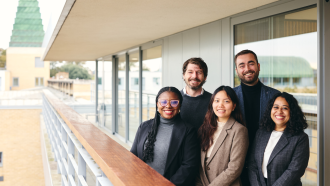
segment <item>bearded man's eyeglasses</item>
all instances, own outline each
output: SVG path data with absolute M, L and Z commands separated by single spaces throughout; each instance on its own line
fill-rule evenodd
M 170 101 L 170 105 L 173 107 L 177 107 L 179 104 L 179 100 L 173 100 L 169 101 L 165 99 L 163 100 L 161 100 L 157 101 L 161 104 L 160 105 L 164 107 L 167 106 L 167 105 Z

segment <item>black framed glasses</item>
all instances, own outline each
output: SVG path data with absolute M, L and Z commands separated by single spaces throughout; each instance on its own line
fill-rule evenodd
M 173 100 L 169 101 L 165 99 L 164 99 L 157 101 L 161 104 L 160 105 L 164 107 L 167 106 L 167 105 L 170 101 L 170 105 L 173 107 L 177 107 L 179 104 L 179 100 Z

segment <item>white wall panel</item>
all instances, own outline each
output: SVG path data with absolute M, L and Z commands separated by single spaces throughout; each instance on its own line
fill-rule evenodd
M 182 34 L 183 38 L 183 43 L 182 41 L 183 47 L 183 54 L 183 59 L 182 64 L 187 60 L 193 57 L 199 57 L 200 55 L 200 50 L 199 31 L 199 27 L 197 28 L 190 29 L 188 30 L 183 32 Z M 182 87 L 186 86 L 185 85 L 185 83 L 183 80 L 182 82 Z M 182 75 L 182 70 L 181 72 Z M 182 69 L 182 67 L 180 68 Z
M 207 63 L 208 67 L 208 74 L 207 81 L 204 86 L 204 89 L 211 93 L 213 93 L 214 90 L 221 85 L 221 50 L 221 21 L 217 21 L 201 26 L 200 29 L 200 57 Z
M 221 36 L 222 34 L 221 41 L 221 51 L 222 49 L 221 56 L 222 62 L 221 81 L 222 85 L 233 86 L 233 77 L 231 77 L 233 74 L 233 67 L 232 69 L 233 64 L 231 54 L 231 50 L 232 46 L 231 43 L 230 18 L 226 18 L 221 20 Z
M 169 86 L 174 86 L 178 88 L 178 89 L 182 89 L 182 75 L 181 71 L 183 62 L 183 52 L 182 47 L 183 49 L 182 42 L 182 33 L 180 33 L 170 36 L 169 35 L 168 48 L 168 67 L 169 74 L 166 78 Z
M 165 37 L 163 40 L 162 51 L 162 87 L 171 85 L 168 78 L 170 74 L 169 67 L 169 48 L 169 37 Z
M 200 48 L 199 33 L 199 28 L 195 28 L 185 31 L 182 33 L 183 37 L 183 62 L 192 57 L 199 57 L 200 55 L 200 51 L 199 53 Z

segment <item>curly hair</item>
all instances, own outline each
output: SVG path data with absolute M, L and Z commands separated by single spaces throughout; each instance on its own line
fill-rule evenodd
M 200 140 L 200 144 L 203 151 L 207 151 L 209 148 L 213 143 L 213 136 L 218 127 L 217 122 L 218 117 L 217 116 L 214 112 L 213 108 L 213 104 L 215 97 L 217 93 L 223 90 L 225 91 L 230 98 L 234 105 L 235 103 L 236 105 L 235 110 L 231 112 L 231 116 L 237 121 L 243 125 L 245 126 L 245 122 L 244 121 L 239 107 L 239 103 L 238 98 L 235 92 L 231 87 L 227 86 L 221 86 L 216 89 L 212 95 L 211 99 L 208 106 L 208 110 L 206 114 L 202 125 L 199 129 L 198 132 L 198 136 Z
M 268 105 L 264 113 L 263 117 L 260 121 L 260 128 L 264 129 L 268 131 L 273 131 L 275 128 L 275 124 L 271 117 L 271 111 L 273 107 L 275 101 L 278 97 L 282 97 L 283 98 L 288 102 L 290 110 L 290 117 L 285 130 L 286 130 L 293 135 L 297 134 L 301 132 L 308 127 L 305 116 L 302 111 L 301 107 L 298 104 L 298 102 L 291 94 L 284 92 L 280 93 L 278 93 L 273 96 L 271 100 L 269 100 Z
M 156 110 L 153 124 L 150 131 L 149 132 L 146 141 L 145 147 L 143 151 L 143 156 L 142 160 L 145 162 L 153 162 L 154 154 L 154 148 L 157 134 L 158 130 L 158 127 L 160 123 L 160 118 L 157 105 L 158 99 L 161 94 L 165 92 L 172 92 L 176 94 L 179 98 L 179 106 L 181 107 L 183 100 L 183 98 L 180 91 L 177 88 L 173 87 L 165 87 L 161 89 L 160 90 L 156 97 Z

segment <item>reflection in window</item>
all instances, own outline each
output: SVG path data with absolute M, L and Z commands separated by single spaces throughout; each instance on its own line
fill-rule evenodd
M 153 78 L 153 82 L 155 85 L 159 85 L 160 81 L 159 83 L 160 79 L 161 78 L 155 77 L 157 78 Z
M 102 82 L 101 83 L 103 87 L 103 104 L 104 104 L 102 108 L 103 108 L 103 112 L 100 113 L 105 114 L 100 117 L 103 119 L 103 120 L 105 127 L 111 130 L 112 130 L 112 61 L 108 59 L 105 59 L 103 62 L 102 68 L 103 72 Z
M 304 112 L 310 128 L 305 131 L 309 135 L 311 147 L 310 152 L 311 152 L 308 167 L 302 180 L 304 185 L 317 185 L 317 114 L 317 28 L 317 7 L 310 7 L 302 9 L 293 11 L 240 24 L 234 26 L 234 36 L 235 42 L 234 50 L 235 54 L 243 50 L 248 49 L 253 51 L 257 54 L 260 65 L 260 69 L 259 78 L 261 82 L 268 86 L 291 93 L 298 101 Z M 240 81 L 237 75 L 235 75 L 235 86 L 239 85 Z
M 139 122 L 139 71 L 139 53 L 137 52 L 135 53 L 129 54 L 129 77 L 130 82 L 129 93 L 129 140 L 132 141 L 134 140 L 137 129 L 140 123 Z
M 162 87 L 162 49 L 161 45 L 156 47 L 144 50 L 143 51 L 143 77 L 144 77 L 142 81 L 143 93 L 142 101 L 143 103 L 143 111 L 142 121 L 145 121 L 154 117 L 155 111 L 155 101 L 156 95 L 158 92 Z
M 118 91 L 117 110 L 117 114 L 118 114 L 116 126 L 116 132 L 123 137 L 125 137 L 126 124 L 125 120 L 126 116 L 126 106 L 125 108 L 126 100 L 126 89 L 125 85 L 126 67 L 126 59 L 125 55 L 124 55 L 117 57 L 118 63 L 117 62 L 118 72 Z

